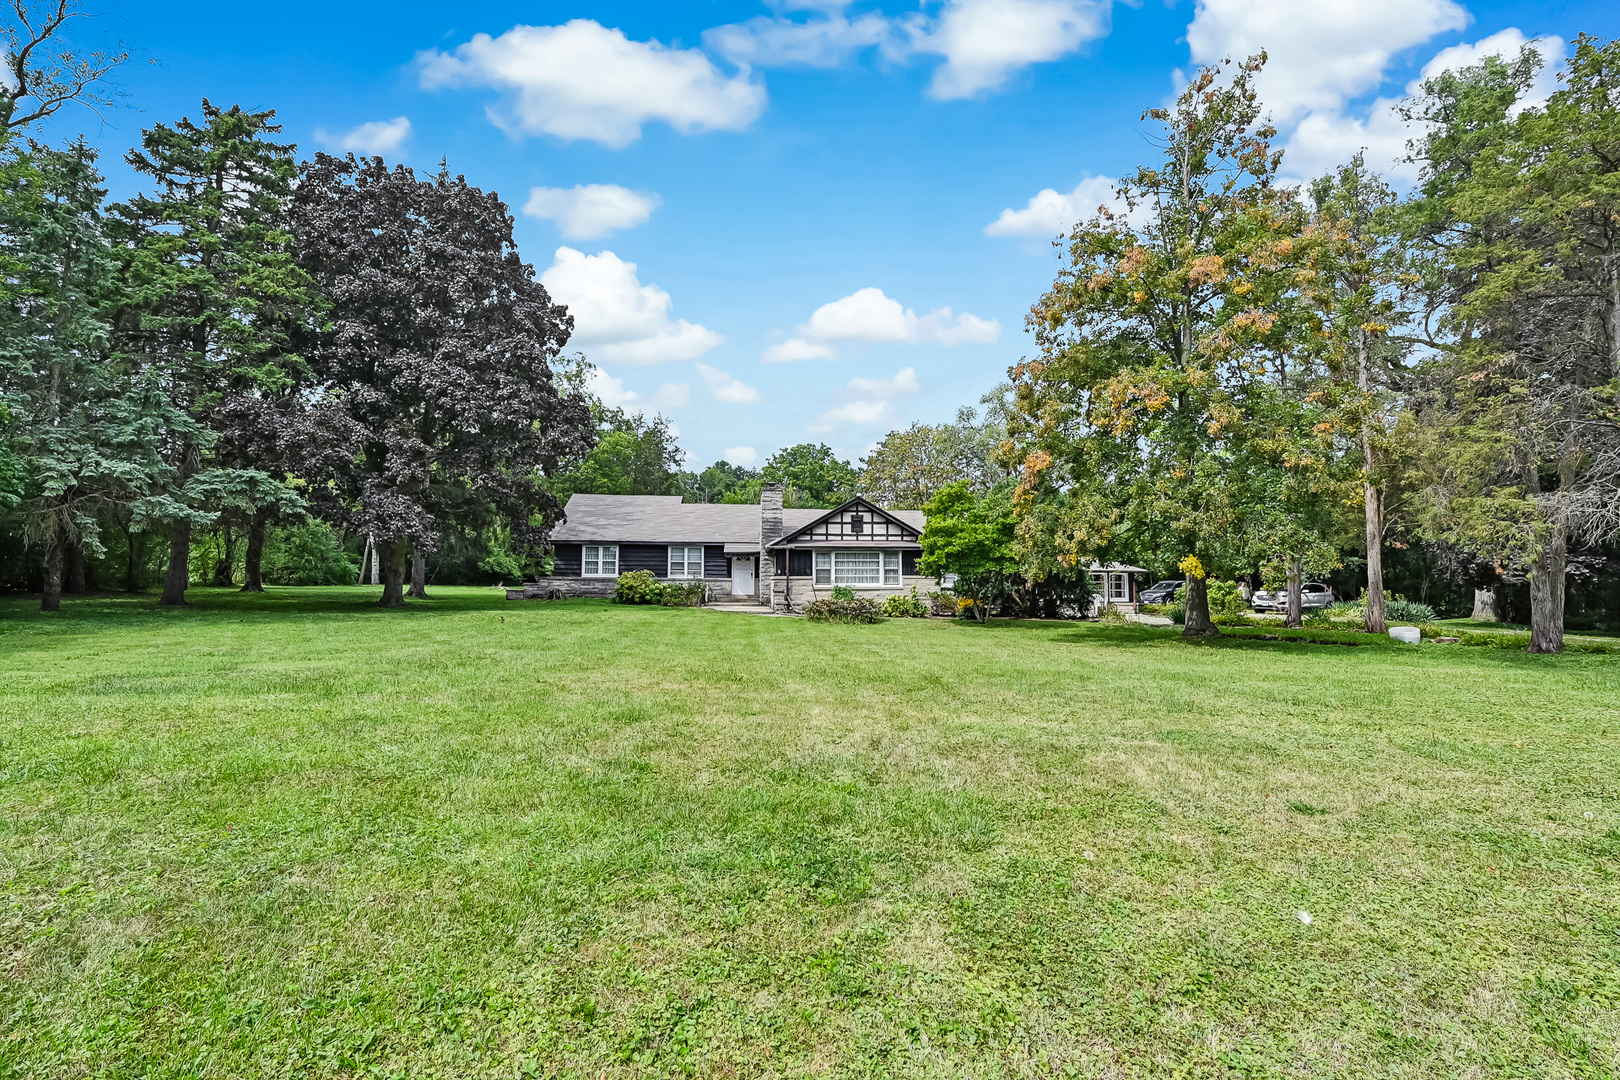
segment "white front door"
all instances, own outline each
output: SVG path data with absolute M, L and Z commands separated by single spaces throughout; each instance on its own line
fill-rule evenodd
M 732 588 L 733 595 L 752 595 L 755 589 L 754 580 L 754 563 L 752 557 L 734 557 L 731 564 Z

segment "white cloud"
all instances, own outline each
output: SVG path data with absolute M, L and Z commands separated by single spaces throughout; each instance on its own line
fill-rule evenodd
M 734 465 L 745 467 L 751 466 L 758 458 L 756 449 L 747 445 L 724 449 L 722 459 Z
M 836 351 L 832 346 L 810 342 L 801 338 L 792 338 L 769 347 L 761 355 L 762 362 L 774 363 L 816 359 L 835 359 L 837 355 Z
M 820 15 L 803 21 L 777 17 L 759 16 L 741 23 L 719 26 L 704 32 L 703 39 L 707 46 L 738 66 L 767 66 L 800 65 L 819 67 L 836 66 L 854 53 L 885 42 L 891 36 L 890 23 L 882 15 L 871 13 L 850 20 L 843 12 L 843 3 L 810 6 Z
M 577 185 L 571 189 L 542 187 L 533 188 L 523 210 L 527 215 L 556 222 L 563 236 L 568 239 L 592 239 L 602 237 L 616 230 L 630 228 L 645 222 L 661 204 L 661 198 L 655 193 L 638 192 L 613 184 Z
M 853 377 L 847 385 L 847 390 L 865 397 L 880 397 L 885 398 L 904 393 L 921 393 L 922 387 L 916 376 L 914 368 L 908 366 L 902 369 L 889 379 L 870 379 L 862 377 Z
M 1049 187 L 1031 197 L 1021 211 L 1007 208 L 983 230 L 987 235 L 997 237 L 1021 236 L 1044 239 L 1067 234 L 1077 222 L 1090 219 L 1102 205 L 1117 213 L 1124 214 L 1127 210 L 1114 193 L 1115 180 L 1106 176 L 1087 176 L 1071 191 L 1063 194 Z
M 936 21 L 913 19 L 909 25 L 913 52 L 942 55 L 946 61 L 936 72 L 929 92 L 938 99 L 969 98 L 981 92 L 999 90 L 1015 71 L 1032 64 L 1057 60 L 1110 31 L 1111 0 L 948 0 Z
M 690 401 L 690 387 L 686 384 L 663 382 L 656 391 L 646 394 L 628 390 L 621 379 L 609 375 L 599 368 L 592 368 L 587 377 L 589 391 L 609 407 L 622 409 L 632 413 L 658 412 L 687 406 Z
M 848 402 L 821 414 L 808 430 L 812 432 L 827 432 L 841 424 L 868 426 L 880 423 L 892 414 L 892 407 L 887 400 L 857 400 Z
M 595 360 L 638 365 L 693 359 L 702 356 L 724 341 L 724 336 L 695 323 L 670 318 L 671 297 L 656 285 L 640 283 L 635 263 L 626 262 L 609 250 L 592 256 L 567 246 L 557 248 L 553 264 L 539 277 L 554 299 L 566 306 L 576 322 L 571 344 L 584 348 Z
M 874 287 L 868 287 L 819 307 L 799 329 L 799 335 L 767 350 L 761 358 L 769 363 L 793 359 L 831 358 L 837 354 L 831 343 L 842 341 L 888 342 L 914 344 L 930 343 L 948 346 L 970 343 L 990 343 L 999 339 L 1000 329 L 998 320 L 986 320 L 967 312 L 957 315 L 947 306 L 920 316 Z
M 1277 0 L 1200 0 L 1187 35 L 1194 63 L 1209 63 L 1249 56 L 1264 49 L 1269 59 L 1256 84 L 1262 101 L 1278 124 L 1290 124 L 1312 109 L 1336 109 L 1344 101 L 1378 87 L 1393 55 L 1422 43 L 1440 33 L 1464 29 L 1469 14 L 1453 0 Z
M 695 367 L 704 380 L 711 394 L 716 400 L 727 403 L 742 404 L 758 402 L 760 398 L 759 391 L 726 373 L 699 362 Z
M 839 425 L 871 426 L 887 420 L 894 412 L 890 399 L 900 395 L 922 393 L 922 387 L 913 368 L 906 366 L 889 379 L 852 378 L 844 389 L 845 402 L 819 415 L 808 430 L 812 432 L 827 432 Z
M 1368 167 L 1400 180 L 1413 181 L 1418 177 L 1418 165 L 1405 161 L 1408 142 L 1422 133 L 1401 119 L 1396 110 L 1398 99 L 1380 96 L 1368 109 L 1365 118 L 1347 114 L 1339 108 L 1315 110 L 1301 120 L 1288 141 L 1284 165 L 1290 176 L 1304 178 L 1324 175 L 1363 150 Z M 1420 75 L 1405 87 L 1407 95 L 1420 93 L 1423 81 L 1447 71 L 1473 66 L 1492 54 L 1512 61 L 1530 40 L 1513 27 L 1472 43 L 1459 44 L 1440 50 L 1422 69 Z M 1538 105 L 1557 88 L 1556 71 L 1565 54 L 1565 42 L 1555 36 L 1532 41 L 1545 60 L 1536 81 L 1515 108 Z
M 671 49 L 656 41 L 630 41 L 621 30 L 605 28 L 593 20 L 577 19 L 555 26 L 516 26 L 498 37 L 480 33 L 450 53 L 434 51 L 419 55 L 421 84 L 425 87 L 489 86 L 507 94 L 503 106 L 489 110 L 490 119 L 511 133 L 546 134 L 569 140 L 586 138 L 620 149 L 640 137 L 643 124 L 661 120 L 682 133 L 744 129 L 761 114 L 767 92 L 744 71 L 728 78 L 698 49 Z
M 315 133 L 317 141 L 340 153 L 352 152 L 364 156 L 385 156 L 397 152 L 412 133 L 412 125 L 407 117 L 401 116 L 389 121 L 372 121 L 360 124 L 346 132 L 333 135 L 323 128 L 317 129 Z

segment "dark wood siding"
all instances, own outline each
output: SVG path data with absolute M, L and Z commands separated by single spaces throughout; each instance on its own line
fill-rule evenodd
M 725 554 L 723 545 L 706 545 L 704 551 L 704 576 L 708 578 L 725 578 L 730 576 L 730 568 L 728 559 Z
M 668 575 L 668 547 L 664 545 L 623 544 L 619 546 L 619 573 L 640 570 L 649 570 L 660 578 Z
M 915 576 L 919 573 L 918 568 L 918 563 L 920 552 L 905 550 L 902 554 L 902 574 L 908 576 Z
M 792 550 L 789 554 L 789 576 L 811 576 L 813 571 L 813 552 L 808 550 Z
M 579 577 L 582 573 L 582 544 L 557 544 L 554 548 L 554 564 L 552 577 Z

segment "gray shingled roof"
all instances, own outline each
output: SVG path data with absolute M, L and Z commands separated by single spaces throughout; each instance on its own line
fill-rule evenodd
M 760 507 L 756 504 L 717 504 L 683 503 L 679 496 L 634 496 L 574 494 L 565 506 L 566 522 L 553 529 L 552 540 L 561 542 L 598 540 L 628 543 L 696 543 L 749 545 L 749 550 L 758 550 L 760 535 Z M 784 509 L 783 516 L 785 529 L 799 528 L 824 514 L 824 510 Z
M 629 543 L 695 543 L 747 545 L 749 550 L 758 550 L 760 535 L 760 507 L 756 504 L 718 504 L 682 503 L 680 496 L 637 496 L 574 494 L 565 507 L 566 521 L 553 529 L 552 540 L 559 542 L 602 541 Z M 784 534 L 799 530 L 829 512 L 823 509 L 786 509 L 782 510 Z M 893 515 L 921 531 L 925 522 L 921 511 L 890 511 Z

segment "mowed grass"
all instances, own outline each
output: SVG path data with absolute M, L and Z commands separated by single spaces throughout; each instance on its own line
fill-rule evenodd
M 897 621 L 857 628 L 704 611 L 505 601 L 489 590 L 445 589 L 401 612 L 375 610 L 370 589 L 278 590 L 261 597 L 195 589 L 191 610 L 159 611 L 152 600 L 68 600 L 57 617 L 0 601 L 1 1075 L 52 1077 L 1189 1077 L 1604 1077 L 1620 1068 L 1620 658 L 1438 646 L 1324 646 L 1255 641 L 1185 644 L 1171 631 L 1075 624 Z

